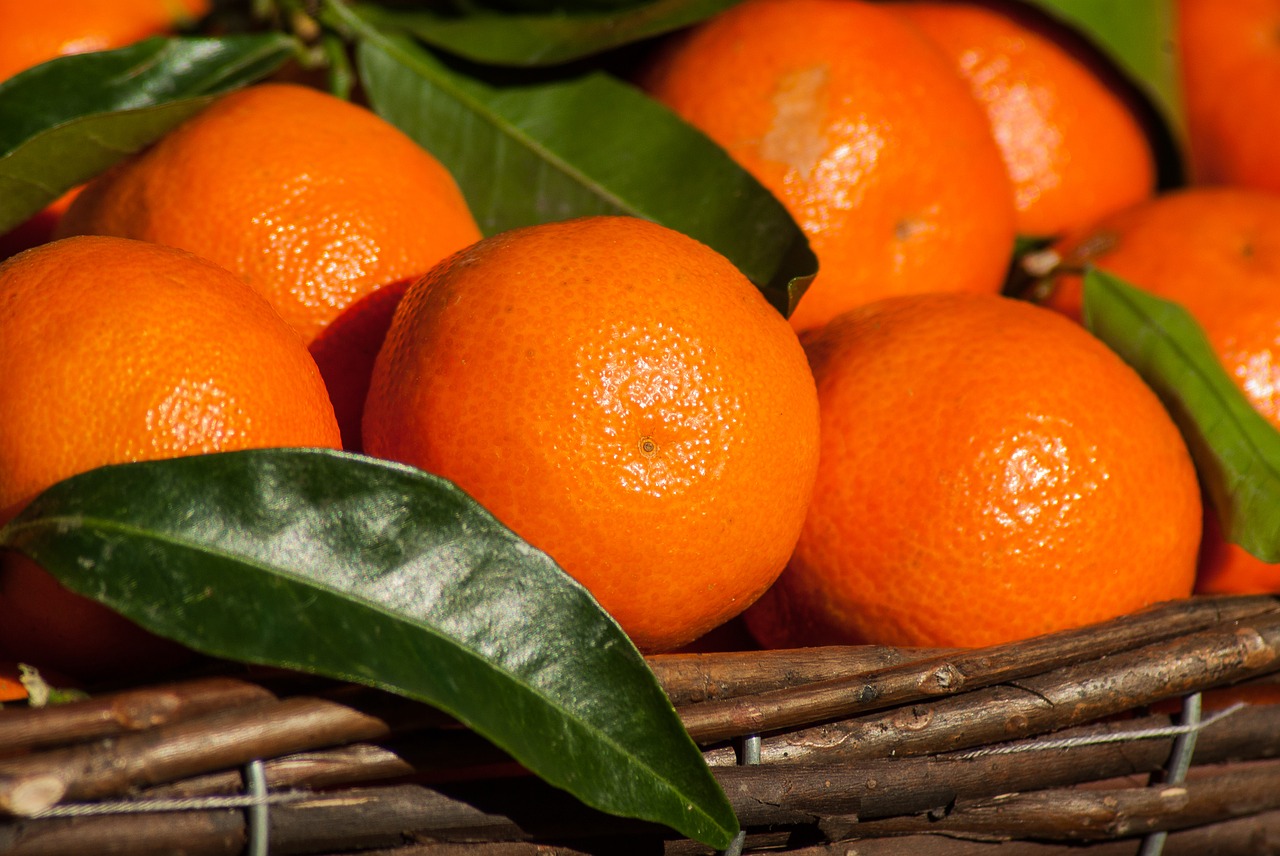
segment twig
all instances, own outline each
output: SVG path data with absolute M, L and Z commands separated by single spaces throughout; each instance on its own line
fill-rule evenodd
M 894 756 L 934 754 L 1033 735 L 1115 715 L 1158 701 L 1280 670 L 1280 613 L 1273 611 L 1222 627 L 1033 676 L 1007 685 L 993 686 L 930 702 L 906 706 L 768 737 L 761 743 L 763 764 L 821 760 L 828 763 Z M 712 764 L 734 764 L 732 749 L 718 748 L 705 753 Z
M 682 717 L 693 739 L 706 744 L 746 734 L 768 732 L 1014 681 L 1050 670 L 1175 638 L 1212 627 L 1278 614 L 1280 601 L 1268 595 L 1243 598 L 1200 598 L 1167 603 L 1107 622 L 1005 645 L 941 655 L 923 661 L 909 662 L 867 674 L 858 674 L 721 701 L 711 701 L 681 709 Z

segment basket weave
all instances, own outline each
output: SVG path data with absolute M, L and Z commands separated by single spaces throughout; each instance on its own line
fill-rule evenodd
M 1183 600 L 1095 626 L 979 650 L 931 651 L 865 647 L 663 655 L 648 660 L 720 781 L 745 830 L 735 848 L 745 853 L 886 854 L 1195 854 L 1280 852 L 1280 706 L 1280 600 L 1268 595 Z M 108 693 L 58 707 L 0 709 L 0 854 L 235 854 L 261 852 L 305 854 L 384 853 L 393 856 L 441 854 L 713 853 L 663 828 L 600 814 L 522 771 L 496 749 L 429 707 L 361 688 L 303 676 L 243 669 Z

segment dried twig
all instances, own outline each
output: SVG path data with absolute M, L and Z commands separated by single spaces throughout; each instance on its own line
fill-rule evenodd
M 680 711 L 691 736 L 705 744 L 732 737 L 793 727 L 1013 681 L 1048 671 L 1168 640 L 1206 629 L 1278 614 L 1280 601 L 1268 595 L 1243 598 L 1202 598 L 1172 602 L 1100 624 L 1023 641 L 965 652 L 945 653 L 928 660 L 909 662 L 868 674 L 849 674 L 840 678 L 723 701 L 711 701 Z

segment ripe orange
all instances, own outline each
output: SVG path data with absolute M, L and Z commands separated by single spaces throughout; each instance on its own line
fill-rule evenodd
M 0 266 L 0 406 L 0 526 L 38 493 L 63 478 L 106 464 L 248 448 L 280 446 L 340 446 L 340 436 L 322 379 L 302 341 L 257 292 L 230 273 L 189 253 L 148 243 L 115 238 L 83 237 L 53 242 L 21 253 Z M 60 592 L 33 564 L 7 553 L 0 575 L 0 648 L 11 657 L 79 676 L 83 664 L 99 665 L 119 654 L 122 637 L 110 629 L 125 623 L 103 609 Z M 72 647 L 67 661 L 54 653 Z
M 888 298 L 845 314 L 805 341 L 821 407 L 819 471 L 807 519 L 789 567 L 744 618 L 753 634 L 766 646 L 860 643 L 937 647 L 993 645 L 1117 616 L 1157 601 L 1188 596 L 1192 587 L 1202 517 L 1197 477 L 1183 439 L 1156 396 L 1129 366 L 1079 325 L 1034 304 L 997 296 L 936 294 Z
M 1061 258 L 1062 274 L 1053 277 L 1046 304 L 1072 317 L 1079 318 L 1081 295 L 1080 269 L 1089 264 L 1112 273 L 1153 294 L 1179 303 L 1196 319 L 1229 374 L 1259 412 L 1280 428 L 1280 197 L 1256 189 L 1222 187 L 1193 187 L 1165 194 L 1112 215 L 1061 240 L 1054 249 Z M 1222 541 L 1216 522 L 1207 525 L 1200 584 L 1201 591 L 1232 592 L 1280 591 L 1280 567 L 1264 564 L 1238 546 Z
M 1280 3 L 1275 0 L 1233 0 L 1230 4 L 1208 0 L 1181 0 L 1176 4 L 1178 49 L 1185 106 L 1192 179 L 1198 183 L 1243 185 L 1280 192 L 1280 152 L 1274 142 L 1280 134 L 1280 112 L 1273 107 L 1280 80 Z
M 1026 5 L 978 0 L 971 2 L 932 2 L 909 0 L 892 6 L 915 24 L 951 58 L 985 109 L 1014 186 L 1017 231 L 1026 235 L 1052 236 L 1090 222 L 1103 215 L 1146 198 L 1154 192 L 1156 177 L 1154 155 L 1141 125 L 1098 61 L 1072 33 Z
M 665 43 L 639 78 L 646 90 L 715 140 L 785 204 L 810 240 L 821 270 L 791 320 L 797 330 L 817 327 L 844 310 L 882 296 L 930 291 L 997 292 L 1002 286 L 1015 235 L 1011 184 L 983 111 L 946 58 L 913 27 L 886 7 L 857 0 L 747 0 Z
M 451 479 L 586 586 L 643 651 L 680 647 L 743 611 L 780 573 L 799 533 L 817 462 L 817 405 L 812 379 L 794 331 L 732 264 L 705 245 L 667 228 L 633 217 L 594 217 L 519 229 L 488 238 L 442 263 L 406 291 L 377 362 L 363 420 L 367 452 L 412 464 Z
M 173 131 L 152 147 L 93 181 L 72 205 L 59 226 L 59 235 L 104 234 L 141 239 L 183 248 L 223 266 L 256 287 L 309 344 L 348 307 L 384 285 L 421 274 L 446 255 L 479 239 L 480 231 L 451 175 L 427 152 L 389 123 L 363 108 L 316 90 L 293 84 L 264 84 L 231 93 Z M 354 393 L 335 388 L 334 398 L 345 407 L 338 415 L 348 447 L 357 448 L 362 388 Z

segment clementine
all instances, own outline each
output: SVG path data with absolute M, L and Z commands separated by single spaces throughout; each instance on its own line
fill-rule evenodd
M 406 291 L 376 363 L 364 417 L 364 438 L 368 453 L 405 462 L 449 478 L 586 586 L 643 651 L 678 648 L 735 616 L 764 591 L 784 566 L 800 530 L 817 463 L 817 400 L 801 347 L 792 329 L 733 265 L 713 250 L 673 230 L 633 217 L 592 217 L 513 230 L 486 239 L 444 261 Z
M 887 298 L 847 313 L 805 340 L 821 406 L 819 471 L 810 508 L 792 560 L 773 587 L 744 616 L 750 631 L 767 647 L 860 643 L 931 647 L 978 646 L 1010 641 L 1114 617 L 1157 601 L 1187 596 L 1192 588 L 1201 521 L 1199 483 L 1184 441 L 1157 397 L 1128 365 L 1076 323 L 1025 301 L 990 295 L 932 294 Z
M 140 239 L 180 247 L 222 265 L 257 288 L 310 345 L 345 309 L 386 284 L 425 273 L 437 260 L 479 239 L 480 231 L 452 177 L 438 161 L 398 129 L 364 108 L 306 86 L 273 83 L 256 85 L 225 96 L 144 151 L 91 182 L 70 207 L 59 226 L 58 235 L 101 234 Z M 339 389 L 335 383 L 334 398 L 344 406 L 339 418 L 347 447 L 356 448 L 364 387 Z M 360 340 L 349 345 L 354 349 L 376 347 Z
M 976 0 L 969 2 L 935 2 L 908 0 L 893 5 L 949 56 L 986 112 L 1014 187 L 1017 231 L 1023 235 L 1054 236 L 1152 195 L 1156 184 L 1155 158 L 1142 126 L 1095 55 L 1071 32 L 1025 4 Z
M 1045 304 L 1074 318 L 1080 318 L 1081 269 L 1090 265 L 1108 271 L 1145 290 L 1183 306 L 1199 324 L 1229 375 L 1259 412 L 1280 428 L 1280 197 L 1259 190 L 1237 187 L 1191 187 L 1168 193 L 1113 214 L 1062 239 L 1053 249 L 1060 260 L 1058 271 L 1049 281 Z M 1224 541 L 1215 520 L 1207 523 L 1199 586 L 1205 592 L 1244 593 L 1280 590 L 1280 568 L 1260 561 L 1237 545 Z
M 1242 185 L 1280 192 L 1280 153 L 1274 143 L 1280 132 L 1280 111 L 1273 106 L 1280 81 L 1280 3 L 1275 0 L 1234 0 L 1230 4 L 1205 0 L 1178 0 L 1175 6 L 1177 17 L 1177 50 L 1186 114 L 1191 176 L 1197 183 Z
M 713 139 L 783 202 L 811 241 L 821 270 L 791 319 L 797 330 L 818 327 L 843 310 L 885 295 L 943 290 L 995 293 L 1002 287 L 1014 239 L 1013 193 L 986 116 L 948 60 L 914 27 L 886 7 L 858 0 L 748 0 L 665 42 L 637 78 L 649 93 Z
M 224 269 L 181 250 L 118 238 L 82 237 L 50 242 L 0 264 L 0 401 L 0 526 L 23 508 L 36 494 L 63 478 L 106 464 L 246 448 L 281 446 L 340 446 L 340 436 L 323 381 L 302 340 L 255 290 Z M 77 676 L 135 659 L 137 637 L 117 615 L 57 588 L 36 565 L 10 552 L 0 566 L 0 648 L 10 657 Z M 151 638 L 144 664 L 166 660 L 173 653 Z

